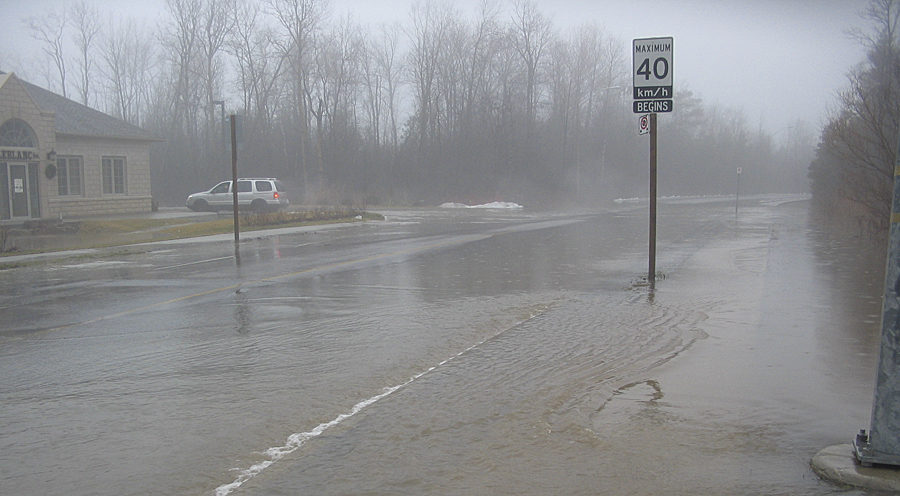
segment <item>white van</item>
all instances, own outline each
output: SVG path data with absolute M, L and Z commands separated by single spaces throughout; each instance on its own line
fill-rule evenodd
M 237 182 L 238 202 L 239 208 L 245 209 L 249 208 L 256 213 L 263 213 L 277 210 L 289 206 L 289 201 L 285 195 L 285 188 L 282 182 L 274 178 L 239 178 Z M 228 210 L 233 208 L 232 181 L 223 181 L 218 184 L 208 191 L 200 192 L 189 195 L 186 201 L 186 206 L 193 211 L 211 211 Z

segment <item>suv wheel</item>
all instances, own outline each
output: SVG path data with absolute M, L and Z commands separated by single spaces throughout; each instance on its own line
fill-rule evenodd
M 268 211 L 268 205 L 266 201 L 261 199 L 256 199 L 252 201 L 251 206 L 252 211 L 257 214 L 261 214 Z
M 209 210 L 209 205 L 206 200 L 201 199 L 197 199 L 191 206 L 191 210 L 199 212 L 204 212 Z

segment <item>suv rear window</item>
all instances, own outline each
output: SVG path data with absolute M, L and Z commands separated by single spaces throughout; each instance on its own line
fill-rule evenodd
M 256 181 L 256 187 L 257 191 L 262 192 L 272 191 L 272 186 L 270 182 L 268 181 Z

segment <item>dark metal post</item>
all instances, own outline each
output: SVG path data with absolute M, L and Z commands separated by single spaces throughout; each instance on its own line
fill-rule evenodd
M 235 258 L 238 266 L 240 264 L 239 241 L 240 232 L 239 227 L 238 204 L 238 185 L 237 162 L 237 156 L 236 115 L 232 114 L 230 118 L 231 144 L 232 166 L 232 184 L 233 208 L 234 230 Z
M 650 214 L 649 237 L 649 260 L 648 281 L 651 287 L 655 287 L 656 261 L 656 241 L 657 219 L 657 113 L 651 113 L 649 130 L 650 138 Z
M 870 431 L 867 435 L 864 429 L 857 436 L 854 443 L 857 458 L 864 467 L 876 464 L 900 465 L 900 152 L 895 161 L 894 189 L 889 243 L 886 270 L 882 323 L 882 335 Z
M 740 187 L 741 167 L 737 168 L 737 180 L 736 195 L 735 214 L 737 217 L 738 213 L 739 197 L 740 191 Z

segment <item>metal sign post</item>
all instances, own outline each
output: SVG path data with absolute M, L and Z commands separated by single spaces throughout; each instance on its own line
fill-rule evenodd
M 657 112 L 671 112 L 673 108 L 673 67 L 672 63 L 673 37 L 665 38 L 633 39 L 633 112 L 637 114 L 649 114 L 649 123 L 642 117 L 640 123 L 640 134 L 644 134 L 645 125 L 649 124 L 650 146 L 650 201 L 649 254 L 648 282 L 652 290 L 655 286 L 656 274 L 657 188 Z
M 657 196 L 657 114 L 653 112 L 650 116 L 650 191 L 650 214 L 649 237 L 649 254 L 648 281 L 651 288 L 655 288 L 656 269 Z
M 893 201 L 884 293 L 882 324 L 882 336 L 870 430 L 868 434 L 863 429 L 857 436 L 854 443 L 856 457 L 863 466 L 882 464 L 900 466 L 900 152 L 895 160 Z

